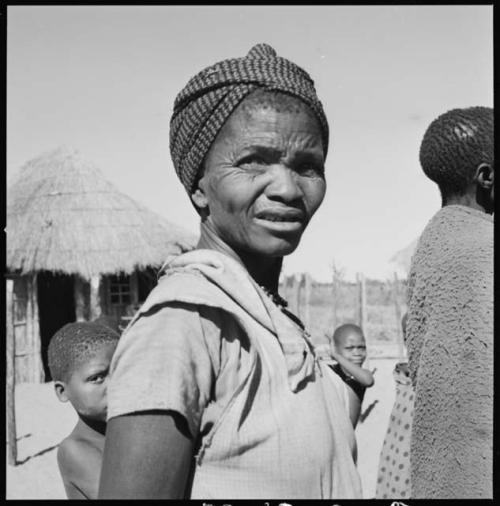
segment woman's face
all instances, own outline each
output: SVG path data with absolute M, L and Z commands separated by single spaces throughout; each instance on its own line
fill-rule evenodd
M 279 257 L 289 254 L 295 250 L 308 223 L 324 198 L 325 190 L 323 145 L 318 121 L 305 106 L 293 111 L 277 111 L 270 107 L 254 106 L 250 108 L 240 106 L 230 117 L 220 132 L 205 160 L 205 170 L 193 199 L 198 206 L 204 208 L 205 225 L 209 227 L 228 245 L 235 250 L 268 257 Z

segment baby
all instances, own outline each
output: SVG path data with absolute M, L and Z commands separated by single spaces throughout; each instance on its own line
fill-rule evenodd
M 70 402 L 78 415 L 78 421 L 71 434 L 60 443 L 57 454 L 58 464 L 68 499 L 97 499 L 106 424 L 106 414 L 107 408 L 106 389 L 109 366 L 120 335 L 111 329 L 97 323 L 79 322 L 65 325 L 51 339 L 48 350 L 48 361 L 57 396 L 61 402 Z
M 330 366 L 342 379 L 347 384 L 349 395 L 350 416 L 353 426 L 356 427 L 361 411 L 361 406 L 366 388 L 371 387 L 374 383 L 373 373 L 361 367 L 365 360 L 367 355 L 365 338 L 361 328 L 353 324 L 345 324 L 338 327 L 333 334 L 334 349 L 332 351 L 332 356 L 338 362 L 334 365 Z

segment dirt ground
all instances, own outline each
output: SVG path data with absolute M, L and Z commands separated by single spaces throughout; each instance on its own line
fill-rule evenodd
M 69 403 L 60 403 L 55 396 L 52 383 L 40 384 L 25 384 L 16 386 L 16 414 L 18 457 L 18 464 L 14 466 L 7 465 L 6 490 L 6 499 L 66 499 L 65 492 L 58 471 L 56 457 L 56 448 L 59 443 L 72 429 L 76 421 L 76 415 Z M 362 481 L 364 498 L 373 498 L 375 494 L 379 456 L 395 396 L 395 386 L 392 374 L 396 359 L 372 358 L 369 364 L 370 368 L 376 367 L 375 378 L 375 385 L 366 392 L 363 408 L 366 417 L 356 430 L 358 446 L 358 467 Z

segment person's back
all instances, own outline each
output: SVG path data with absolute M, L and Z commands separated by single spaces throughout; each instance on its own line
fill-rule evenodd
M 102 462 L 102 456 L 104 448 L 104 434 L 99 431 L 94 429 L 79 419 L 74 429 L 59 445 L 57 453 L 57 457 L 58 465 L 68 499 L 96 499 L 99 480 L 99 475 Z
M 415 408 L 411 440 L 411 498 L 492 498 L 493 314 L 493 230 L 491 213 L 493 204 L 493 123 L 492 110 L 483 108 L 450 111 L 437 119 L 426 132 L 421 149 L 421 162 L 426 174 L 438 184 L 443 198 L 443 206 L 430 221 L 422 234 L 413 258 L 408 281 L 408 307 L 407 340 L 410 373 L 415 390 Z
M 72 432 L 60 443 L 57 453 L 58 465 L 68 499 L 96 499 L 103 454 L 107 407 L 106 388 L 109 367 L 119 336 L 115 331 L 95 323 L 82 322 L 68 324 L 61 328 L 52 338 L 48 350 L 49 366 L 58 398 L 63 402 L 70 402 L 78 414 L 78 421 Z

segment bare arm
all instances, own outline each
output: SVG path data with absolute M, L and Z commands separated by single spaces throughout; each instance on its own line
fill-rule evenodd
M 342 356 L 338 354 L 334 351 L 332 351 L 332 356 L 342 367 L 346 371 L 354 377 L 356 381 L 366 387 L 370 387 L 374 384 L 374 380 L 372 372 L 357 365 L 351 362 Z
M 347 392 L 348 390 L 349 408 L 349 416 L 352 424 L 355 429 L 361 413 L 361 404 L 360 400 L 354 391 L 350 386 L 346 384 Z
M 99 498 L 106 499 L 180 499 L 185 497 L 192 458 L 193 442 L 185 420 L 181 415 L 173 411 L 150 411 L 121 416 L 112 419 L 108 422 L 99 492 Z

